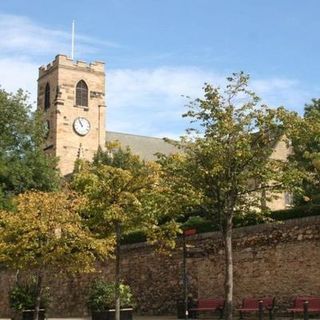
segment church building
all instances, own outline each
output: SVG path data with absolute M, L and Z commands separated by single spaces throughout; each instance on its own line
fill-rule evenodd
M 112 132 L 106 132 L 105 127 L 106 110 L 105 93 L 105 71 L 103 62 L 93 62 L 89 64 L 82 61 L 75 61 L 64 55 L 57 55 L 54 61 L 46 66 L 41 66 L 39 70 L 38 87 L 38 109 L 43 110 L 45 124 L 48 130 L 45 147 L 45 151 L 49 154 L 53 154 L 59 158 L 59 168 L 63 176 L 73 172 L 75 160 L 79 158 L 91 160 L 98 147 L 104 148 L 106 140 L 110 141 L 117 140 L 124 146 L 129 146 L 133 152 L 146 160 L 154 159 L 154 153 L 159 152 L 167 154 L 174 152 L 175 148 L 161 139 L 135 135 Z
M 154 154 L 158 152 L 169 154 L 177 151 L 175 147 L 167 143 L 163 139 L 115 132 L 105 131 L 106 114 L 105 75 L 104 62 L 97 62 L 88 63 L 81 61 L 75 61 L 64 55 L 57 55 L 54 61 L 47 65 L 39 68 L 37 108 L 44 111 L 44 119 L 48 132 L 44 148 L 46 152 L 59 157 L 59 168 L 62 175 L 66 175 L 72 173 L 75 161 L 79 158 L 88 160 L 92 159 L 99 146 L 103 149 L 106 141 L 118 140 L 123 147 L 129 146 L 132 152 L 138 155 L 143 159 L 148 160 L 155 159 Z M 284 193 L 266 204 L 272 210 L 284 209 L 291 205 L 292 199 L 290 193 Z M 277 141 L 272 157 L 285 161 L 289 152 L 287 145 L 284 141 Z

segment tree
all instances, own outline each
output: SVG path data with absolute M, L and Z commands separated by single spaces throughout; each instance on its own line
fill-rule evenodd
M 269 199 L 284 190 L 293 190 L 301 178 L 299 172 L 292 163 L 278 160 L 271 157 L 274 145 L 281 139 L 286 140 L 287 131 L 294 128 L 297 118 L 296 114 L 288 112 L 283 108 L 272 109 L 264 105 L 259 104 L 259 98 L 248 87 L 249 76 L 239 73 L 227 78 L 227 85 L 225 90 L 206 84 L 204 88 L 204 97 L 190 102 L 189 111 L 183 116 L 191 118 L 192 127 L 187 130 L 187 135 L 176 144 L 185 152 L 178 162 L 171 157 L 162 156 L 160 161 L 167 170 L 171 181 L 173 177 L 181 177 L 177 181 L 176 189 L 184 190 L 194 189 L 198 196 L 204 214 L 211 220 L 218 221 L 222 234 L 225 251 L 225 319 L 232 319 L 233 293 L 233 273 L 232 234 L 233 220 L 236 215 L 245 215 L 252 212 L 263 217 L 268 209 L 261 205 L 262 193 L 267 194 Z
M 304 113 L 304 117 L 309 118 L 307 117 L 312 117 L 316 116 L 316 117 L 320 118 L 320 99 L 317 99 L 313 98 L 309 104 L 305 104 Z
M 74 189 L 86 196 L 87 202 L 83 215 L 91 231 L 100 239 L 107 239 L 112 235 L 115 239 L 115 255 L 116 261 L 115 284 L 116 320 L 120 320 L 120 297 L 119 293 L 120 283 L 120 242 L 123 234 L 138 228 L 145 231 L 150 242 L 156 238 L 173 245 L 170 241 L 175 235 L 178 230 L 177 226 L 169 216 L 170 209 L 161 210 L 164 198 L 161 192 L 166 190 L 161 186 L 159 166 L 155 163 L 141 161 L 138 156 L 133 155 L 129 149 L 121 149 L 117 144 L 109 143 L 106 151 L 99 150 L 94 159 L 93 163 L 79 162 L 77 171 L 73 180 Z
M 292 157 L 299 165 L 301 171 L 304 172 L 303 186 L 300 192 L 295 193 L 295 199 L 296 203 L 301 204 L 312 202 L 319 202 L 320 198 L 320 99 L 312 99 L 311 103 L 305 105 L 305 109 L 304 118 L 300 120 L 299 126 L 292 136 L 292 144 L 294 153 L 293 153 Z
M 34 320 L 38 319 L 41 298 L 43 291 L 43 285 L 45 278 L 49 273 L 56 274 L 60 272 L 67 272 L 71 273 L 86 272 L 93 270 L 96 257 L 105 257 L 111 245 L 109 242 L 94 239 L 91 234 L 82 224 L 80 217 L 77 212 L 81 203 L 80 199 L 61 192 L 53 192 L 29 191 L 16 197 L 16 212 L 0 210 L 0 261 L 8 267 L 13 269 L 31 272 L 36 278 L 36 302 Z
M 0 110 L 1 114 L 0 123 L 0 208 L 8 205 L 8 200 L 12 195 L 16 195 L 27 190 L 34 189 L 45 191 L 55 190 L 59 184 L 59 176 L 56 168 L 57 160 L 53 157 L 48 157 L 43 151 L 42 147 L 45 135 L 45 130 L 40 113 L 31 111 L 31 107 L 28 103 L 28 95 L 21 90 L 14 94 L 10 94 L 0 88 Z

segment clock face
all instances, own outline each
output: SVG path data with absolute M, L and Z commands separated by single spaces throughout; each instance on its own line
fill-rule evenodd
M 79 117 L 74 120 L 73 127 L 76 133 L 82 136 L 85 136 L 90 130 L 90 123 L 87 119 L 82 117 Z

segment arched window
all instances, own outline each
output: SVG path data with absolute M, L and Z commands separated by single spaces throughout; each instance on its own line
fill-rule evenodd
M 81 80 L 77 83 L 76 90 L 76 104 L 77 106 L 88 107 L 88 88 L 86 84 L 83 80 Z
M 46 110 L 50 108 L 50 87 L 49 83 L 47 83 L 45 89 L 45 94 L 44 105 L 44 109 Z

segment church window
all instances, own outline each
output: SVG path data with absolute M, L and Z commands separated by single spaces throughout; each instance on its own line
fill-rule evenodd
M 88 88 L 86 83 L 82 80 L 81 80 L 77 83 L 76 90 L 76 104 L 77 106 L 88 107 Z
M 47 83 L 45 89 L 45 93 L 44 106 L 45 110 L 49 109 L 50 107 L 50 87 L 49 83 Z

